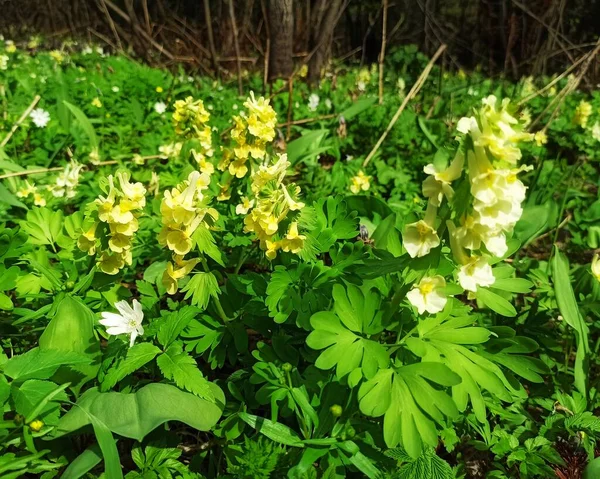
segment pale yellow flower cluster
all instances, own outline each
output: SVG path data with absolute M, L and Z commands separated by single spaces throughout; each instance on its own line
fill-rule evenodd
M 16 196 L 24 199 L 33 195 L 34 205 L 42 207 L 46 206 L 46 200 L 42 194 L 38 192 L 37 186 L 33 183 L 31 183 L 27 180 L 25 180 L 24 184 L 21 188 L 16 191 Z
M 64 62 L 65 58 L 64 54 L 60 51 L 58 50 L 54 50 L 49 53 L 50 56 L 56 63 L 61 64 Z
M 213 165 L 208 162 L 207 157 L 212 157 L 214 153 L 212 142 L 212 136 L 211 127 L 207 124 L 210 118 L 210 114 L 206 109 L 202 100 L 195 100 L 190 95 L 184 100 L 179 100 L 175 102 L 174 107 L 173 119 L 175 127 L 175 132 L 181 137 L 189 139 L 196 139 L 199 143 L 199 147 L 194 149 L 194 157 L 202 169 Z M 211 175 L 212 169 L 209 173 Z
M 361 170 L 360 170 L 357 175 L 351 178 L 350 190 L 353 194 L 357 194 L 363 191 L 368 191 L 370 188 L 370 181 L 371 177 L 367 175 Z
M 263 159 L 266 154 L 266 145 L 274 140 L 277 120 L 275 112 L 267 100 L 262 97 L 256 99 L 252 91 L 244 104 L 246 111 L 242 111 L 239 116 L 233 116 L 234 127 L 231 133 L 231 138 L 235 144 L 233 148 L 233 154 L 224 155 L 218 167 L 222 171 L 228 170 L 231 175 L 240 178 L 244 177 L 249 171 L 247 163 L 250 157 L 256 160 Z
M 146 202 L 146 188 L 139 182 L 131 183 L 129 173 L 120 172 L 116 174 L 116 179 L 111 175 L 107 178 L 108 184 L 108 192 L 105 188 L 106 196 L 101 196 L 94 201 L 95 209 L 93 216 L 86 219 L 84 230 L 78 240 L 78 247 L 90 255 L 96 254 L 98 245 L 102 243 L 101 238 L 106 238 L 108 247 L 102 251 L 97 261 L 99 269 L 108 275 L 115 275 L 127 265 L 132 265 L 132 246 L 133 236 L 139 227 L 138 218 Z
M 582 100 L 576 108 L 574 117 L 573 118 L 573 124 L 583 127 L 581 128 L 586 128 L 588 120 L 592 113 L 593 112 L 592 105 L 588 102 Z
M 199 259 L 184 260 L 184 256 L 190 252 L 194 243 L 192 237 L 195 231 L 201 226 L 208 227 L 210 222 L 218 218 L 217 211 L 207 206 L 205 197 L 203 193 L 210 185 L 210 174 L 193 171 L 182 184 L 165 192 L 160 206 L 163 226 L 158 239 L 160 244 L 167 247 L 173 254 L 173 263 L 168 263 L 167 268 L 163 276 L 162 280 L 169 294 L 175 294 L 178 289 L 178 281 L 187 275 L 199 261 Z
M 425 219 L 406 225 L 404 232 L 404 246 L 411 257 L 422 257 L 441 244 L 436 230 L 437 210 L 445 199 L 450 202 L 455 194 L 451 184 L 462 175 L 466 158 L 471 197 L 467 211 L 460 219 L 460 226 L 456 227 L 453 220 L 447 221 L 453 255 L 461 266 L 458 275 L 459 282 L 464 289 L 475 292 L 478 286 L 489 286 L 495 281 L 488 260 L 489 254 L 500 257 L 507 252 L 507 239 L 523 212 L 521 204 L 525 197 L 526 188 L 517 176 L 529 167 L 516 167 L 516 163 L 522 157 L 518 142 L 533 140 L 533 135 L 523 132 L 522 125 L 509 111 L 509 100 L 499 102 L 493 95 L 482 100 L 483 105 L 473 117 L 463 118 L 459 121 L 457 128 L 464 136 L 456 156 L 447 168 L 441 170 L 432 164 L 426 166 L 424 170 L 429 175 L 423 183 L 423 195 L 429 199 Z
M 305 205 L 298 200 L 300 188 L 292 183 L 287 185 L 283 183 L 287 169 L 290 165 L 287 159 L 287 155 L 277 155 L 277 159 L 274 163 L 269 157 L 253 172 L 251 190 L 254 195 L 254 199 L 242 198 L 242 203 L 237 206 L 236 211 L 246 215 L 244 222 L 244 231 L 254 233 L 259 241 L 261 249 L 265 251 L 266 257 L 271 260 L 275 258 L 278 250 L 298 254 L 303 247 L 306 237 L 299 233 L 297 221 L 293 221 L 281 232 L 280 227 L 285 221 L 289 212 L 299 212 Z

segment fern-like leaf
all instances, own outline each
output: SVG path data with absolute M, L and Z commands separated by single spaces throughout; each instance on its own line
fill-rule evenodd
M 174 343 L 162 354 L 157 359 L 157 363 L 163 375 L 168 379 L 174 381 L 177 386 L 190 392 L 204 399 L 213 400 L 214 398 L 208 382 L 204 377 L 198 368 L 195 360 L 187 353 L 183 351 L 180 343 Z

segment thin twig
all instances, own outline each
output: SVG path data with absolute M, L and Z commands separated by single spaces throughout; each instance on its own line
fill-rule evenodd
M 41 97 L 38 95 L 36 95 L 32 102 L 17 121 L 12 127 L 10 131 L 4 139 L 0 145 L 0 147 L 4 147 L 21 124 L 27 117 L 35 107 L 39 101 Z
M 383 134 L 381 136 L 363 163 L 363 167 L 366 167 L 381 145 L 410 101 L 419 91 L 424 84 L 433 66 L 448 45 L 442 44 L 438 49 L 425 68 L 411 89 L 394 115 Z
M 383 104 L 383 86 L 384 64 L 386 46 L 387 36 L 387 27 L 388 5 L 388 0 L 383 0 L 383 14 L 382 37 L 382 41 L 380 54 L 379 59 L 379 105 Z
M 108 21 L 111 30 L 115 38 L 118 51 L 122 51 L 123 50 L 121 42 L 113 20 L 108 10 L 105 0 L 100 0 L 100 4 L 101 8 L 105 15 Z
M 237 27 L 233 2 L 233 0 L 229 0 L 229 10 L 230 18 L 232 25 L 233 34 L 236 57 L 237 77 L 238 81 L 238 90 L 239 96 L 243 96 L 243 84 L 242 84 L 240 52 Z
M 328 114 L 317 117 L 301 119 L 278 124 L 277 127 L 280 128 L 287 127 L 291 125 L 295 126 L 296 125 L 300 125 L 317 121 L 325 120 L 335 118 L 338 114 Z

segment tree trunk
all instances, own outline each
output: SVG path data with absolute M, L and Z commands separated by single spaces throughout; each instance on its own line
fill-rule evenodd
M 342 0 L 318 0 L 313 10 L 311 43 L 311 57 L 309 61 L 309 81 L 314 82 L 319 81 L 323 69 L 330 55 L 334 29 L 341 15 L 342 4 Z
M 273 80 L 279 78 L 289 78 L 293 71 L 293 60 L 292 56 L 293 50 L 293 0 L 270 0 L 268 13 L 269 21 L 270 43 L 269 76 L 269 80 Z

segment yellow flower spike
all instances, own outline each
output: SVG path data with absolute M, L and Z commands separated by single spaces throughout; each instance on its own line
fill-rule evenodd
M 296 254 L 300 252 L 304 244 L 306 237 L 307 236 L 299 234 L 297 222 L 291 222 L 288 232 L 285 239 L 282 243 L 282 247 L 283 251 L 292 253 Z
M 581 126 L 583 128 L 587 127 L 587 122 L 593 111 L 592 106 L 590 103 L 582 100 L 577 107 L 575 113 L 573 120 L 573 124 Z

